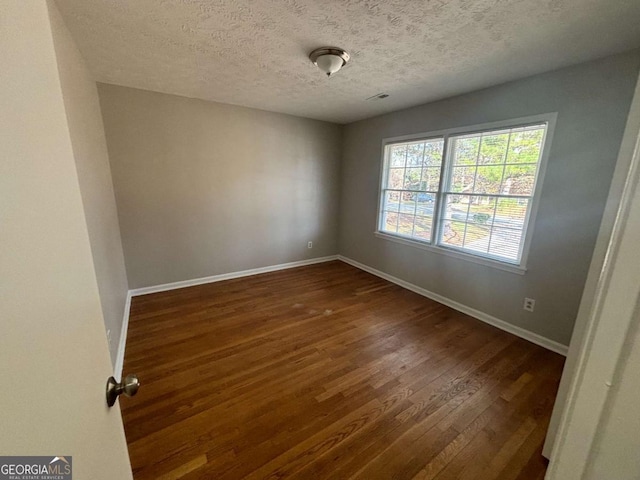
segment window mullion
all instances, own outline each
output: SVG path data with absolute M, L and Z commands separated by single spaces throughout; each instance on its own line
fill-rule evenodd
M 422 190 L 422 181 L 424 173 L 424 166 L 426 146 L 426 141 L 423 144 L 422 156 L 421 161 L 421 169 L 419 181 L 419 190 Z M 417 218 L 418 193 L 413 193 L 416 197 L 414 202 L 413 223 L 412 228 L 411 237 L 414 237 L 415 233 L 415 229 Z
M 509 151 L 511 143 L 511 139 L 513 134 L 513 129 L 510 129 L 507 141 L 502 172 L 501 179 L 499 185 L 499 193 L 502 194 L 504 193 L 504 182 L 507 162 L 509 157 Z M 497 210 L 497 205 L 499 201 L 499 198 L 495 198 L 493 215 L 492 216 L 492 222 L 489 233 L 489 238 L 487 246 L 487 254 L 490 254 L 493 238 L 494 230 L 494 226 L 495 217 Z
M 443 144 L 442 157 L 440 169 L 440 176 L 432 220 L 431 237 L 431 244 L 435 245 L 439 244 L 439 241 L 442 227 L 440 223 L 445 202 L 444 195 L 445 185 L 447 185 L 450 167 L 449 154 L 449 135 L 443 135 Z
M 489 238 L 487 249 L 487 254 L 491 255 L 490 254 L 491 250 L 491 244 L 493 239 L 494 227 L 495 218 L 497 210 L 497 205 L 500 199 L 498 197 L 494 197 L 495 201 L 494 202 L 494 208 L 491 219 L 491 222 Z
M 509 136 L 508 136 L 504 161 L 502 172 L 502 174 L 499 186 L 500 190 L 499 193 L 503 194 L 503 186 L 507 163 L 509 155 L 509 150 L 511 143 L 511 138 L 513 134 L 513 130 L 512 128 L 509 132 Z
M 465 217 L 464 225 L 464 230 L 463 234 L 462 243 L 460 247 L 464 249 L 465 245 L 466 238 L 467 232 L 469 225 L 469 217 L 470 209 L 473 198 L 473 196 L 469 196 L 467 205 L 467 209 Z

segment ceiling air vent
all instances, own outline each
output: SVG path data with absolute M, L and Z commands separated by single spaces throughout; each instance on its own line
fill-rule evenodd
M 379 93 L 367 98 L 366 101 L 375 100 L 385 99 L 385 98 L 389 97 L 389 94 L 383 93 Z

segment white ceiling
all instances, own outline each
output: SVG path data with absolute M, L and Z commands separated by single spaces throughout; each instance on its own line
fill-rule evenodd
M 640 0 L 116 0 L 56 0 L 67 24 L 97 81 L 245 106 L 342 123 L 446 97 L 640 46 Z M 352 55 L 351 63 L 329 80 L 308 59 L 309 51 L 324 45 L 342 47 Z M 385 100 L 364 100 L 382 91 L 391 95 Z

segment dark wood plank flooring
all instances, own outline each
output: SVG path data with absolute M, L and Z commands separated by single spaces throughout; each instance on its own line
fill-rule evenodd
M 142 386 L 136 398 L 120 398 L 135 479 L 376 479 L 509 479 L 516 480 L 543 479 L 546 468 L 541 449 L 563 365 L 563 357 L 338 261 L 133 298 L 124 371 L 139 374 Z

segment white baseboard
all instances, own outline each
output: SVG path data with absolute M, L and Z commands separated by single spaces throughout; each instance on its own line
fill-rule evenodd
M 338 259 L 348 264 L 398 285 L 411 291 L 435 301 L 443 304 L 470 316 L 543 347 L 566 357 L 569 347 L 537 334 L 516 326 L 485 313 L 464 305 L 441 295 L 434 293 L 410 283 L 344 256 L 338 254 Z
M 114 368 L 114 377 L 119 381 L 122 379 L 124 359 L 126 344 L 131 303 L 131 290 L 127 294 L 125 305 L 121 330 L 116 360 Z
M 307 260 L 298 261 L 258 268 L 234 272 L 182 281 L 135 289 L 129 291 L 131 297 L 183 288 L 222 281 L 271 272 L 336 260 L 338 259 L 338 255 L 331 255 L 333 256 L 320 257 Z

